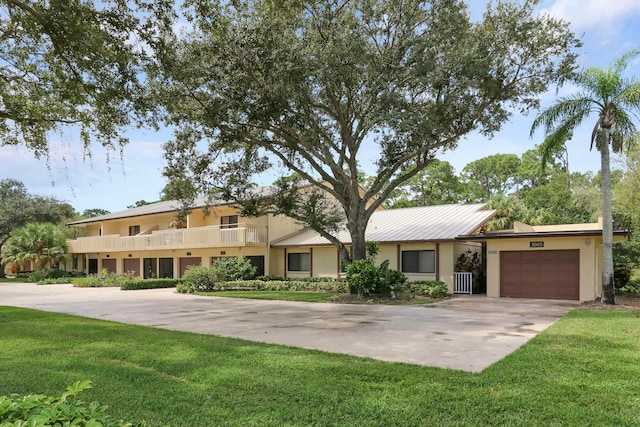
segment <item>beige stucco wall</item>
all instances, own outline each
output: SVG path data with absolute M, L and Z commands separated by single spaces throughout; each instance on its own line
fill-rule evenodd
M 337 248 L 332 246 L 330 247 L 317 247 L 313 248 L 311 261 L 312 263 L 312 272 L 314 277 L 338 277 L 338 255 Z
M 580 281 L 579 300 L 584 301 L 592 301 L 601 295 L 601 276 L 602 267 L 599 261 L 602 251 L 602 237 L 562 237 L 548 238 L 538 237 L 516 238 L 487 240 L 487 297 L 500 297 L 500 252 L 505 251 L 530 251 L 553 250 L 563 250 L 576 249 L 580 251 L 579 261 L 580 265 Z M 530 241 L 544 242 L 544 248 L 530 248 Z
M 332 246 L 321 246 L 312 248 L 306 247 L 272 248 L 270 255 L 270 273 L 288 277 L 307 277 L 311 274 L 315 277 L 337 277 L 339 269 L 338 250 Z M 436 250 L 437 245 L 439 266 L 437 274 L 417 273 L 405 273 L 409 281 L 424 280 L 434 280 L 438 278 L 448 285 L 449 291 L 453 293 L 453 277 L 456 254 L 466 250 L 467 246 L 452 242 L 444 242 L 439 244 L 431 243 L 407 244 L 402 245 L 396 244 L 382 244 L 377 259 L 378 264 L 389 259 L 389 268 L 397 270 L 401 270 L 399 255 L 404 250 Z M 285 253 L 309 253 L 311 250 L 311 272 L 285 272 Z
M 268 225 L 269 229 L 269 240 L 272 241 L 291 234 L 298 231 L 302 230 L 303 227 L 301 223 L 289 217 L 282 215 L 274 215 L 270 214 L 264 217 L 267 222 L 263 225 Z
M 265 256 L 265 274 L 268 274 L 267 253 L 267 248 L 257 247 L 233 247 L 229 248 L 209 248 L 203 249 L 181 250 L 143 251 L 119 252 L 91 253 L 86 254 L 86 260 L 91 259 L 98 259 L 98 271 L 102 271 L 104 259 L 116 259 L 116 274 L 124 274 L 124 260 L 130 258 L 135 259 L 139 259 L 141 272 L 144 258 L 173 258 L 173 263 L 174 277 L 178 277 L 179 273 L 179 262 L 180 258 L 195 257 L 201 258 L 201 265 L 208 267 L 210 266 L 212 257 L 229 256 Z M 84 266 L 88 265 L 88 261 L 83 260 Z

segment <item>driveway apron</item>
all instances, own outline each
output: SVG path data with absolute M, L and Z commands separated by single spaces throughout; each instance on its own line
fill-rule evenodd
M 571 302 L 543 300 L 499 299 L 476 296 L 456 297 L 438 304 L 409 306 L 332 304 L 255 300 L 235 298 L 205 297 L 178 293 L 173 289 L 122 291 L 117 288 L 74 288 L 70 285 L 44 285 L 0 283 L 0 305 L 20 307 L 174 330 L 222 336 L 372 358 L 380 360 L 478 372 L 513 352 L 577 305 Z

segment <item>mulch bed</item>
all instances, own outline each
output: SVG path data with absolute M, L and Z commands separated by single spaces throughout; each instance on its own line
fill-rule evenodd
M 630 309 L 635 310 L 640 309 L 640 296 L 626 295 L 616 295 L 615 299 L 616 303 L 615 305 L 607 305 L 603 304 L 599 301 L 584 302 L 580 308 L 601 310 Z

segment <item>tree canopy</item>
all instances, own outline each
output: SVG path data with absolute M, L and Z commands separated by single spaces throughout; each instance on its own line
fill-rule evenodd
M 349 258 L 344 246 L 335 236 L 335 230 L 342 225 L 350 231 L 353 259 L 365 258 L 364 234 L 369 217 L 396 188 L 426 168 L 441 151 L 455 149 L 460 137 L 476 129 L 487 136 L 498 130 L 515 108 L 523 111 L 538 105 L 538 95 L 573 71 L 574 49 L 579 44 L 565 23 L 534 12 L 535 1 L 490 3 L 481 21 L 473 22 L 463 1 L 373 0 L 241 1 L 187 2 L 185 12 L 193 29 L 167 39 L 155 54 L 156 68 L 148 71 L 154 77 L 158 103 L 163 106 L 165 123 L 178 127 L 174 140 L 166 144 L 166 177 L 196 184 L 192 190 L 240 202 L 253 214 L 270 210 L 297 218 L 338 246 L 343 260 Z M 277 187 L 278 193 L 258 194 L 250 184 L 256 175 L 280 170 L 285 177 L 293 172 L 311 186 L 299 192 L 300 181 Z M 361 186 L 360 176 L 367 158 L 377 171 L 366 189 Z M 194 194 L 181 195 L 187 202 Z
M 143 55 L 145 43 L 152 43 L 157 32 L 154 28 L 171 14 L 173 2 L 162 0 L 108 0 L 95 3 L 90 0 L 0 0 L 0 145 L 22 145 L 38 156 L 48 154 L 52 133 L 66 132 L 72 135 L 79 135 L 87 154 L 93 137 L 105 147 L 113 148 L 125 145 L 124 130 L 134 122 L 132 111 L 143 108 L 139 82 L 140 60 Z
M 3 257 L 4 262 L 20 266 L 32 261 L 35 268 L 41 268 L 47 266 L 52 266 L 66 257 L 67 247 L 66 237 L 54 224 L 48 223 L 29 223 L 24 226 L 14 230 L 4 252 Z
M 49 222 L 56 224 L 70 219 L 75 215 L 75 211 L 71 205 L 67 203 L 51 197 L 34 195 L 29 194 L 22 181 L 11 179 L 0 180 L 0 250 L 8 240 L 13 230 L 24 226 L 28 223 L 36 222 L 40 223 Z M 4 266 L 0 263 L 0 278 L 4 275 Z

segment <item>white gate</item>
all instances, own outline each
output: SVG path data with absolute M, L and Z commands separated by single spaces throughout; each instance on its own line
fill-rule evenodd
M 472 272 L 454 272 L 454 294 L 472 294 Z

